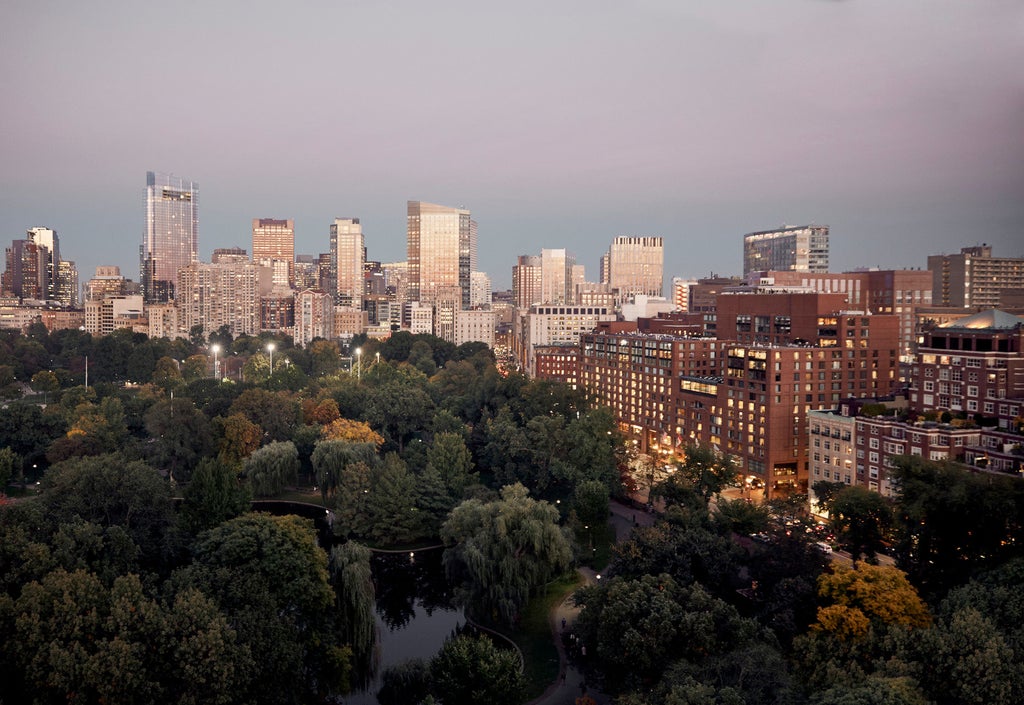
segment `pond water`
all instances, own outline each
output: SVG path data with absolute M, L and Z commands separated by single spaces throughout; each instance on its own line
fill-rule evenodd
M 441 561 L 442 549 L 438 548 L 411 553 L 374 553 L 371 564 L 376 591 L 376 610 L 378 637 L 375 662 L 355 691 L 342 700 L 347 705 L 377 705 L 376 693 L 381 686 L 381 676 L 388 667 L 412 659 L 429 660 L 438 652 L 447 638 L 465 622 L 463 611 L 454 606 Z

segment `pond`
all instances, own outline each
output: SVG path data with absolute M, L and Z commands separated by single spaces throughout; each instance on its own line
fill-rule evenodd
M 364 682 L 357 685 L 356 690 L 342 700 L 347 705 L 377 705 L 376 693 L 381 688 L 381 676 L 388 667 L 412 659 L 429 660 L 439 651 L 445 641 L 465 620 L 462 609 L 454 607 L 441 560 L 443 549 L 437 548 L 413 552 L 391 553 L 375 552 L 370 563 L 376 590 L 376 611 L 378 635 L 375 663 L 366 673 Z

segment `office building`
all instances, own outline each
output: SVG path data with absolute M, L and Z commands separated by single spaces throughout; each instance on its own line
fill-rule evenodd
M 962 308 L 977 310 L 1005 307 L 999 293 L 1005 289 L 1024 289 L 1024 258 L 997 258 L 992 256 L 991 245 L 984 245 L 962 248 L 959 254 L 951 255 L 941 254 L 928 257 L 927 266 L 932 275 L 932 302 L 934 306 Z
M 294 221 L 290 219 L 253 218 L 252 223 L 252 261 L 271 270 L 274 286 L 294 287 L 295 283 Z
M 605 278 L 601 282 L 608 284 L 620 303 L 638 295 L 657 297 L 663 297 L 664 259 L 663 237 L 646 237 L 620 236 L 614 238 L 606 256 L 606 260 L 602 260 L 602 268 Z
M 829 270 L 829 226 L 806 225 L 804 226 L 784 226 L 778 229 L 748 233 L 744 237 L 744 276 L 756 271 L 776 270 L 783 271 L 801 271 L 823 273 Z
M 199 220 L 198 216 L 199 194 L 198 184 L 169 174 L 147 172 L 147 183 L 145 203 L 146 210 L 145 229 L 140 254 L 140 269 L 143 295 L 147 303 L 166 302 L 175 298 L 175 289 L 179 271 L 197 261 Z
M 3 294 L 25 300 L 44 301 L 47 287 L 46 278 L 46 262 L 48 258 L 46 248 L 39 245 L 30 238 L 13 240 L 10 247 L 6 248 L 6 267 L 2 277 Z
M 365 242 L 359 218 L 336 218 L 330 227 L 330 278 L 333 285 L 329 292 L 334 296 L 335 304 L 361 310 L 364 291 Z
M 470 306 L 470 279 L 472 271 L 476 271 L 477 239 L 477 227 L 468 210 L 417 201 L 408 201 L 407 206 L 407 243 L 409 287 L 409 300 L 433 305 L 441 288 L 452 286 L 460 287 L 463 309 Z
M 512 276 L 512 295 L 515 308 L 525 311 L 532 305 L 538 303 L 543 303 L 542 266 L 542 257 L 537 255 L 521 255 L 513 267 Z

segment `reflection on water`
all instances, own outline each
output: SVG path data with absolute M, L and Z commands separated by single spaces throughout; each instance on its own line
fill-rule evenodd
M 376 609 L 378 636 L 376 667 L 367 676 L 368 680 L 360 690 L 344 698 L 346 705 L 377 705 L 376 693 L 381 685 L 381 674 L 390 666 L 415 658 L 428 660 L 438 652 L 446 639 L 465 621 L 462 610 L 454 607 L 441 562 L 442 549 L 432 549 L 413 553 L 391 554 L 374 553 L 371 564 L 376 591 Z

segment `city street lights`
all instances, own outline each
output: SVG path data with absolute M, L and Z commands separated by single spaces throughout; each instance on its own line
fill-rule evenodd
M 270 370 L 270 374 L 273 375 L 273 353 L 275 349 L 275 344 L 271 342 L 267 344 L 266 348 L 269 353 Z
M 220 344 L 215 344 L 211 346 L 214 357 L 214 376 L 215 380 L 219 380 L 219 363 L 218 356 L 221 349 Z
M 357 380 L 361 378 L 361 356 L 362 352 L 360 347 L 355 349 L 356 358 Z

